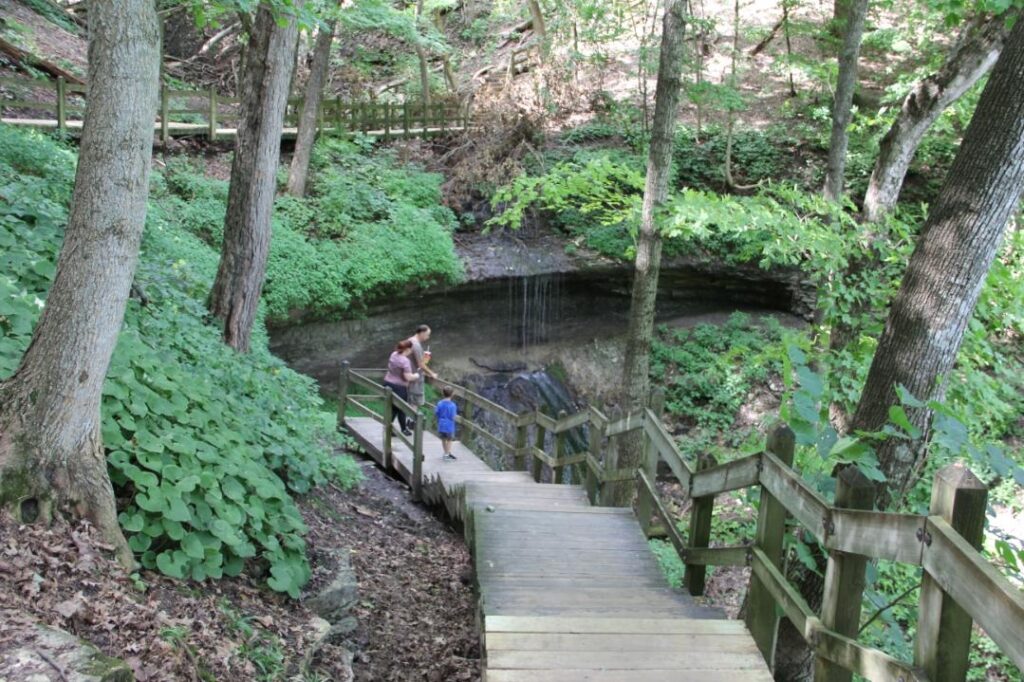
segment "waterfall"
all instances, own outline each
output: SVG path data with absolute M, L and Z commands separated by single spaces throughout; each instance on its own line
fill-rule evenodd
M 524 352 L 533 346 L 546 343 L 558 332 L 555 328 L 562 316 L 561 275 L 554 274 L 509 279 L 507 293 L 507 320 L 506 324 L 508 345 Z

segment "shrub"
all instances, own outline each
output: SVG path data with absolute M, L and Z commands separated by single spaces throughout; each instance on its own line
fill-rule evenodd
M 255 332 L 251 354 L 239 355 L 222 344 L 219 326 L 208 321 L 204 301 L 217 266 L 217 253 L 167 215 L 179 217 L 183 199 L 164 190 L 182 179 L 171 172 L 171 183 L 157 175 L 135 283 L 145 294 L 146 304 L 131 300 L 104 387 L 101 426 L 124 530 L 144 566 L 175 576 L 199 580 L 237 574 L 249 560 L 265 566 L 270 587 L 296 597 L 309 576 L 303 536 L 306 530 L 292 496 L 331 479 L 350 486 L 359 478 L 358 468 L 350 458 L 332 455 L 341 442 L 311 380 L 291 371 L 269 353 L 262 326 Z M 69 197 L 72 177 L 58 160 L 73 166 L 73 156 L 48 140 L 0 126 L 0 192 L 7 200 L 0 208 L 0 245 L 4 245 L 0 287 L 0 377 L 11 374 L 27 346 L 52 276 L 67 214 L 65 204 L 48 197 Z M 199 184 L 194 198 L 203 196 L 207 184 Z

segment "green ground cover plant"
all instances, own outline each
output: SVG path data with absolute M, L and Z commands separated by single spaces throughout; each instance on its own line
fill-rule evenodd
M 326 137 L 316 144 L 312 158 L 311 192 L 305 199 L 282 195 L 275 203 L 272 238 L 263 295 L 268 324 L 281 324 L 299 317 L 326 317 L 350 310 L 370 300 L 396 291 L 461 280 L 463 268 L 455 253 L 451 236 L 456 226 L 455 215 L 441 204 L 441 176 L 398 162 L 388 150 L 374 152 L 365 138 L 351 141 Z M 166 219 L 218 249 L 223 236 L 223 223 L 228 184 L 205 176 L 199 166 L 183 156 L 169 162 L 160 199 Z
M 237 574 L 247 567 L 266 578 L 270 588 L 296 596 L 310 575 L 303 538 L 305 527 L 294 498 L 327 481 L 350 487 L 360 478 L 358 467 L 350 457 L 334 453 L 343 443 L 311 380 L 292 371 L 269 353 L 262 324 L 249 355 L 237 354 L 221 342 L 219 325 L 208 319 L 204 302 L 217 267 L 218 253 L 181 224 L 196 217 L 178 213 L 188 206 L 173 200 L 160 174 L 154 174 L 154 188 L 133 293 L 104 388 L 102 431 L 122 525 L 143 566 L 174 576 L 199 580 Z M 0 289 L 0 377 L 12 373 L 29 342 L 53 276 L 72 187 L 75 159 L 72 150 L 46 137 L 0 125 Z

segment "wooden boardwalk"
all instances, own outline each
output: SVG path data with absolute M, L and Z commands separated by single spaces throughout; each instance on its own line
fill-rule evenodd
M 451 517 L 462 520 L 476 569 L 485 682 L 556 682 L 771 681 L 767 666 L 743 622 L 725 620 L 717 611 L 697 606 L 687 594 L 669 587 L 631 509 L 591 506 L 582 486 L 537 484 L 527 472 L 495 472 L 459 442 L 454 444 L 455 461 L 443 461 L 440 441 L 433 434 L 423 432 L 422 497 L 427 502 L 444 505 Z M 382 424 L 373 417 L 345 419 L 349 431 L 371 457 L 410 483 L 414 469 L 412 449 L 399 438 L 392 438 L 392 457 L 384 456 Z
M 378 138 L 425 137 L 466 130 L 461 125 L 444 127 L 412 128 L 406 132 L 401 129 L 393 130 L 382 129 L 362 131 L 364 135 Z M 209 124 L 199 123 L 169 122 L 167 127 L 168 135 L 172 137 L 209 137 Z M 59 126 L 58 121 L 54 119 L 32 119 L 9 117 L 0 118 L 0 123 L 45 130 L 56 130 Z M 233 140 L 237 135 L 237 129 L 232 127 L 215 128 L 215 140 Z M 80 133 L 83 125 L 83 120 L 67 120 L 64 125 L 69 132 Z M 297 135 L 297 127 L 283 127 L 282 132 L 282 139 L 294 139 Z M 158 121 L 154 126 L 157 137 L 163 129 Z M 321 132 L 334 133 L 336 129 L 332 127 L 320 128 Z M 341 133 L 352 133 L 343 128 L 337 130 Z

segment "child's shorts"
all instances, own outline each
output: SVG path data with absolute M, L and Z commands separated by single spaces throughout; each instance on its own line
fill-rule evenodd
M 454 440 L 454 432 L 438 432 L 439 438 L 443 440 Z

